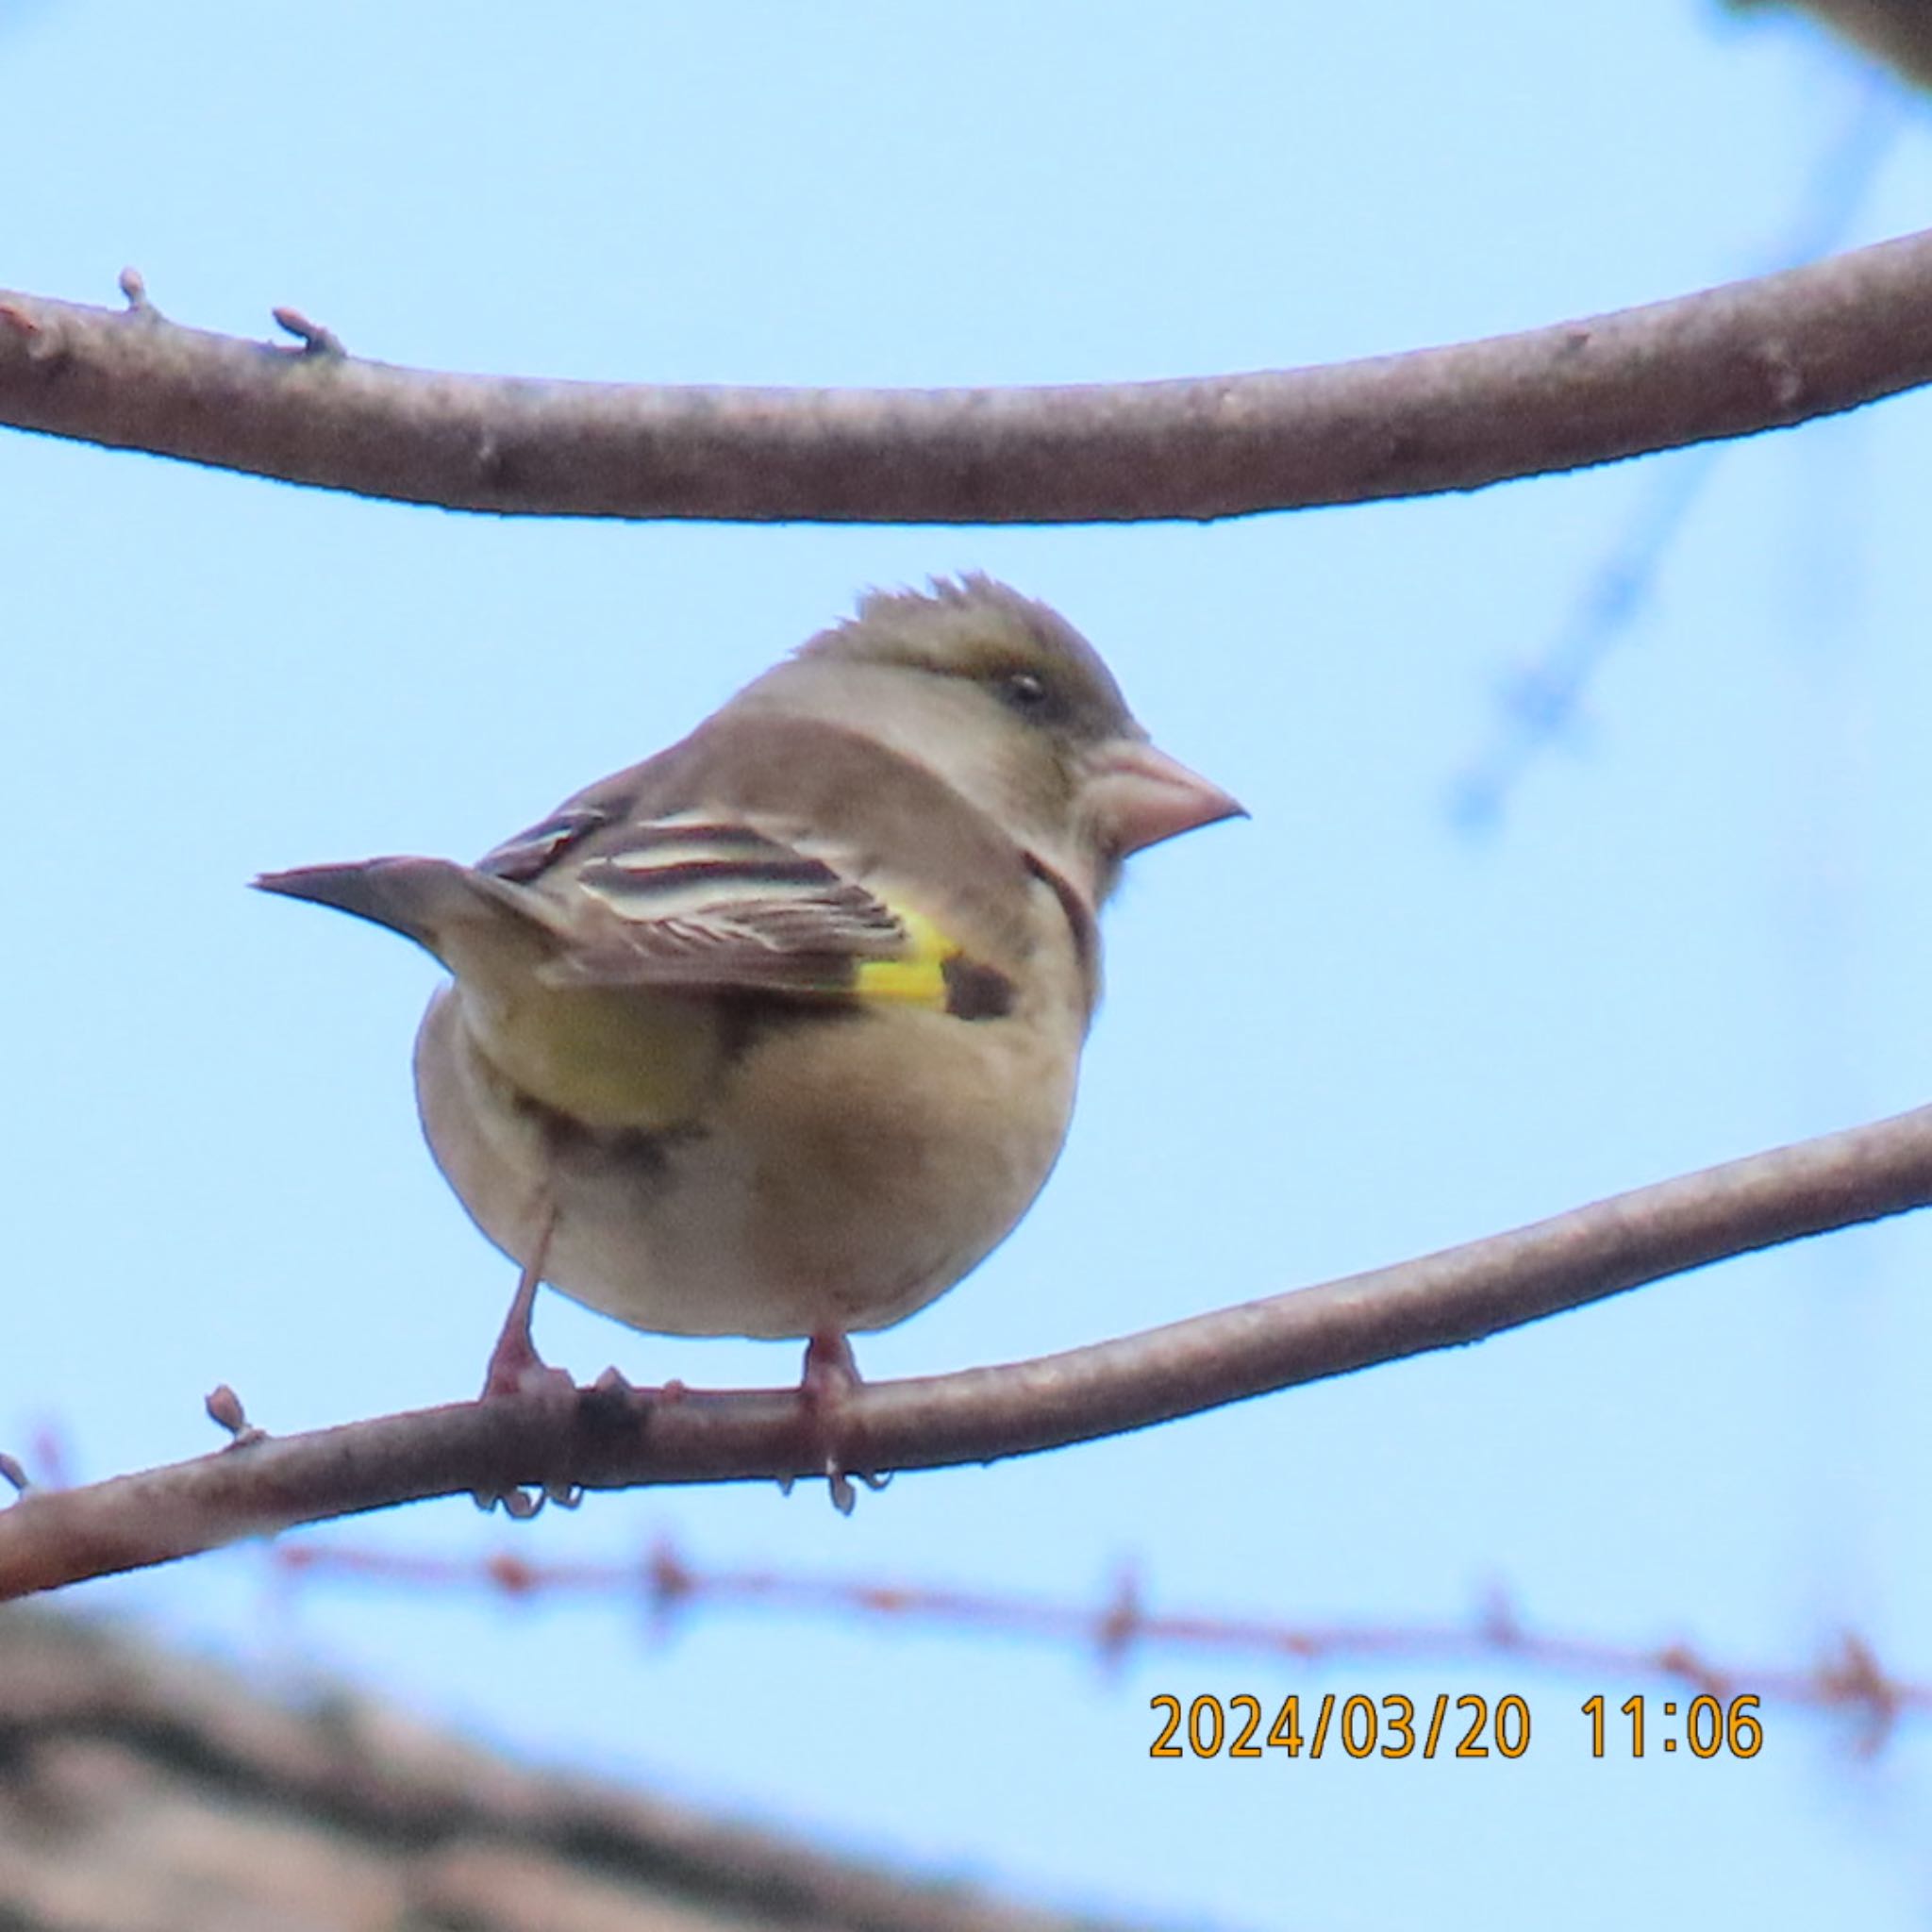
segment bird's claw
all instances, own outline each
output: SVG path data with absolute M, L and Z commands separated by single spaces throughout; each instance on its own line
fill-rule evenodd
M 854 1447 L 849 1414 L 850 1398 L 861 1382 L 847 1337 L 837 1331 L 821 1331 L 808 1341 L 799 1392 L 814 1459 L 822 1467 L 833 1506 L 842 1516 L 852 1514 L 856 1501 L 854 1476 L 873 1491 L 882 1490 L 891 1479 L 852 1466 L 850 1454 Z M 781 1490 L 789 1495 L 791 1481 L 781 1478 Z
M 472 1492 L 473 1500 L 481 1512 L 490 1513 L 500 1505 L 510 1519 L 517 1521 L 527 1521 L 539 1514 L 546 1502 L 567 1510 L 579 1507 L 585 1494 L 583 1485 L 567 1482 L 548 1482 L 541 1485 L 515 1486 L 500 1491 L 478 1491 Z

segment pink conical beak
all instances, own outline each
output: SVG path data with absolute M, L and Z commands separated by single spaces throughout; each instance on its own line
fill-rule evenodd
M 1094 758 L 1085 788 L 1090 806 L 1106 844 L 1123 858 L 1182 833 L 1233 817 L 1247 817 L 1246 809 L 1228 793 L 1144 741 L 1120 739 L 1104 747 Z

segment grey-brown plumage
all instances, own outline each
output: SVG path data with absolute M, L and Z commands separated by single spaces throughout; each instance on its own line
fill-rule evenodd
M 1056 612 L 988 579 L 972 577 L 921 593 L 873 594 L 658 757 L 595 784 L 472 867 L 404 858 L 270 874 L 261 886 L 358 913 L 416 940 L 452 973 L 425 1014 L 415 1052 L 419 1105 L 434 1157 L 478 1224 L 507 1254 L 577 1299 L 642 1329 L 821 1338 L 893 1324 L 953 1284 L 1007 1234 L 1035 1196 L 1059 1152 L 1100 978 L 1096 913 L 1132 850 L 1240 810 L 1230 797 L 1152 749 L 1100 658 Z

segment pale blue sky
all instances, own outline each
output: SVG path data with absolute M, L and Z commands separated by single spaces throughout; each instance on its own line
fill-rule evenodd
M 1255 818 L 1147 855 L 1108 921 L 1109 991 L 1063 1167 L 1021 1233 L 954 1296 L 861 1350 L 868 1374 L 930 1373 L 1058 1349 L 1493 1230 L 1619 1189 L 1926 1098 L 1928 619 L 1923 397 L 1727 453 L 1571 742 L 1533 770 L 1498 838 L 1471 844 L 1447 824 L 1448 781 L 1485 740 L 1507 671 L 1551 637 L 1658 474 L 1651 463 L 1455 499 L 1190 527 L 1028 532 L 504 524 L 325 495 L 14 435 L 0 442 L 0 798 L 14 829 L 4 1203 L 11 1254 L 0 1441 L 55 1418 L 91 1475 L 208 1447 L 201 1394 L 223 1379 L 283 1431 L 469 1393 L 511 1284 L 419 1146 L 407 1053 L 431 967 L 378 932 L 245 891 L 257 870 L 397 849 L 470 855 L 669 738 L 871 584 L 981 567 L 1058 605 L 1100 644 L 1160 741 L 1244 797 Z M 1615 8 L 1085 5 L 337 6 L 325 10 L 0 5 L 0 285 L 107 303 L 125 262 L 178 320 L 253 334 L 287 301 L 380 359 L 608 379 L 952 383 L 1168 375 L 1297 363 L 1454 340 L 1670 295 L 1754 267 L 1791 223 L 1858 87 L 1851 65 L 1799 30 L 1745 31 L 1693 0 Z M 1757 1761 L 1591 1761 L 1580 1700 L 1657 1687 L 1486 1672 L 1139 1657 L 1115 1677 L 1049 1649 L 720 1614 L 655 1647 L 623 1606 L 477 1605 L 326 1590 L 280 1613 L 247 1552 L 75 1593 L 225 1651 L 353 1676 L 506 1743 L 1060 1901 L 1246 1926 L 1519 1925 L 1922 1924 L 1932 1902 L 1926 1734 L 1857 1764 L 1827 1722 L 1774 1708 Z M 1131 1557 L 1153 1602 L 1311 1621 L 1458 1619 L 1499 1579 L 1537 1625 L 1632 1643 L 1687 1636 L 1720 1658 L 1804 1660 L 1849 1623 L 1900 1673 L 1929 1676 L 1926 1226 L 1903 1224 L 1718 1271 L 1467 1350 L 1026 1463 L 902 1479 L 841 1522 L 818 1493 L 750 1489 L 598 1499 L 515 1536 L 529 1554 L 619 1557 L 666 1531 L 696 1557 L 1095 1598 Z M 1520 1690 L 1537 1729 L 1523 1763 L 1150 1764 L 1152 1694 Z M 724 1383 L 790 1375 L 791 1350 L 642 1338 L 549 1299 L 539 1341 L 574 1370 Z M 1932 141 L 1910 122 L 1871 184 L 1853 240 L 1921 226 L 1932 193 Z M 509 1534 L 452 1502 L 352 1526 L 398 1549 L 475 1550 Z

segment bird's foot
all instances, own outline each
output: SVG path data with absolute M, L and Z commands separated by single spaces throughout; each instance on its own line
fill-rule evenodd
M 525 1268 L 488 1363 L 480 1399 L 486 1401 L 496 1397 L 541 1394 L 560 1402 L 565 1395 L 575 1398 L 575 1386 L 568 1372 L 546 1364 L 536 1350 L 531 1332 L 531 1320 L 542 1253 L 541 1247 L 531 1265 Z
M 567 1429 L 575 1413 L 579 1393 L 569 1372 L 544 1363 L 531 1343 L 526 1320 L 517 1324 L 514 1309 L 491 1357 L 479 1400 L 486 1403 L 509 1398 L 535 1398 L 554 1412 L 559 1433 Z M 542 1485 L 475 1491 L 473 1497 L 478 1507 L 488 1513 L 500 1504 L 512 1519 L 526 1519 L 537 1514 L 546 1500 L 565 1507 L 575 1507 L 583 1492 L 574 1483 L 553 1482 Z
M 531 1337 L 531 1315 L 550 1231 L 547 1224 L 529 1263 L 525 1267 L 500 1333 L 490 1357 L 479 1400 L 486 1403 L 506 1398 L 535 1398 L 555 1412 L 558 1436 L 564 1435 L 575 1418 L 579 1393 L 569 1372 L 543 1362 Z M 546 1501 L 573 1508 L 581 1501 L 582 1488 L 566 1481 L 548 1482 L 474 1491 L 476 1506 L 487 1512 L 501 1505 L 510 1517 L 523 1520 L 536 1515 Z
M 848 1339 L 841 1331 L 826 1330 L 814 1334 L 808 1345 L 799 1392 L 812 1461 L 824 1471 L 834 1507 L 842 1514 L 851 1514 L 856 1499 L 852 1476 L 876 1491 L 891 1480 L 854 1467 L 856 1446 L 850 1413 L 851 1394 L 861 1383 Z
M 520 1346 L 506 1347 L 508 1330 L 491 1352 L 479 1399 L 486 1401 L 509 1396 L 540 1395 L 554 1400 L 575 1396 L 577 1387 L 568 1371 L 543 1362 L 525 1332 Z

